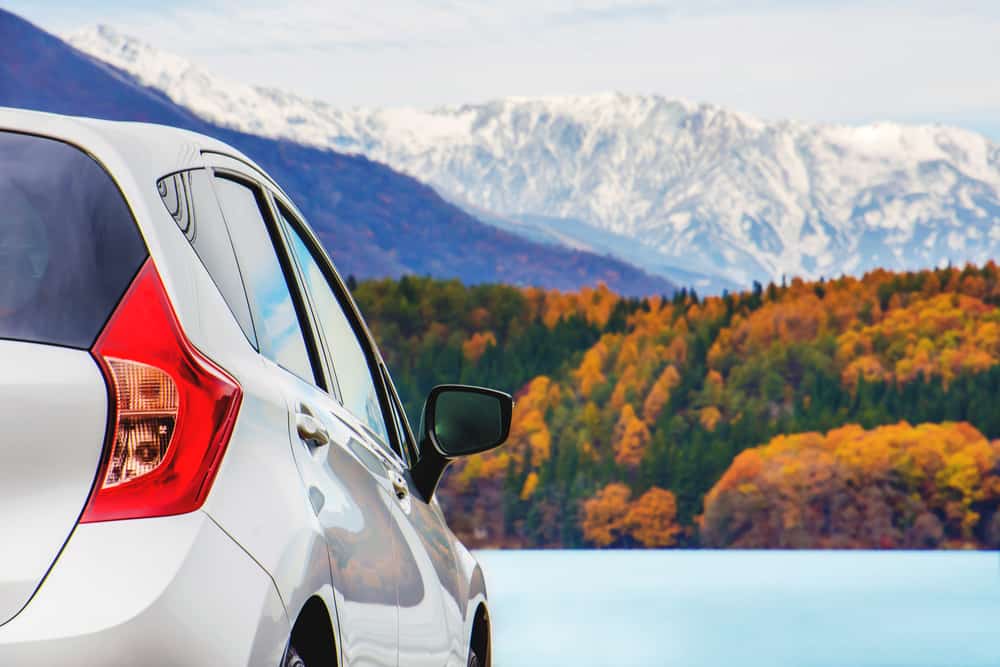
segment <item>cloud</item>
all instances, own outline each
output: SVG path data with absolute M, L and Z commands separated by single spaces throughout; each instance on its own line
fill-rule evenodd
M 544 25 L 556 27 L 576 26 L 586 24 L 602 24 L 636 20 L 653 20 L 657 21 L 667 19 L 677 11 L 668 3 L 609 3 L 593 7 L 575 7 L 565 10 L 550 13 L 544 17 Z
M 232 78 L 290 89 L 342 105 L 428 105 L 473 101 L 510 95 L 581 94 L 611 90 L 650 92 L 712 102 L 766 116 L 856 122 L 880 119 L 973 120 L 980 129 L 1000 126 L 1000 71 L 996 67 L 996 36 L 1000 34 L 1000 3 L 994 1 L 882 0 L 697 0 L 504 0 L 361 0 L 264 2 L 260 0 L 187 0 L 144 7 L 116 0 L 94 0 L 83 14 L 67 0 L 50 3 L 16 0 L 6 3 L 53 30 L 66 31 L 103 21 L 159 47 L 179 53 Z

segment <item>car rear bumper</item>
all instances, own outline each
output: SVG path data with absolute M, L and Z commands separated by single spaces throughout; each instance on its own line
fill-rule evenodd
M 0 629 L 0 665 L 279 665 L 290 625 L 274 584 L 266 572 L 203 511 L 178 516 L 79 525 L 38 591 L 24 609 Z

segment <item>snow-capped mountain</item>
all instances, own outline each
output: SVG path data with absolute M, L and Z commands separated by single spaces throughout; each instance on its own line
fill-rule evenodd
M 573 291 L 602 282 L 626 296 L 672 294 L 675 286 L 664 277 L 650 275 L 628 263 L 607 256 L 537 243 L 483 223 L 439 196 L 430 186 L 368 158 L 300 144 L 280 138 L 266 138 L 210 123 L 126 74 L 81 52 L 29 22 L 0 7 L 0 106 L 115 120 L 165 123 L 220 139 L 251 157 L 278 181 L 303 212 L 342 274 L 362 279 L 416 275 L 458 280 L 466 284 L 499 283 Z M 0 238 L 4 226 L 0 216 Z
M 488 103 L 431 109 L 342 109 L 280 91 L 224 80 L 186 61 L 101 26 L 68 37 L 72 45 L 123 70 L 209 121 L 252 133 L 363 154 L 429 182 L 446 196 L 484 219 L 533 237 L 618 255 L 649 270 L 677 278 L 679 270 L 719 275 L 740 285 L 794 275 L 813 277 L 855 273 L 874 267 L 909 268 L 968 261 L 981 262 L 1000 256 L 1000 147 L 977 133 L 953 128 L 882 123 L 858 127 L 765 121 L 718 107 L 656 97 L 615 94 L 541 99 L 510 98 Z

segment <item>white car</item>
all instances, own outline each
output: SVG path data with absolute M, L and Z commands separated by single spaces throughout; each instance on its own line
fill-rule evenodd
M 313 232 L 280 187 L 249 159 L 219 141 L 178 129 L 0 109 L 0 541 L 0 665 L 218 665 L 461 666 L 490 664 L 491 629 L 483 572 L 447 526 L 433 493 L 450 459 L 499 446 L 509 434 L 511 396 L 488 389 L 450 385 L 434 388 L 427 400 L 420 429 L 414 438 L 383 361 L 353 301 Z

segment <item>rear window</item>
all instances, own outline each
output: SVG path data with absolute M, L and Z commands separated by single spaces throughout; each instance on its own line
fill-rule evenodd
M 102 167 L 83 152 L 60 141 L 0 131 L 0 339 L 11 339 L 89 349 L 148 253 L 120 191 Z

